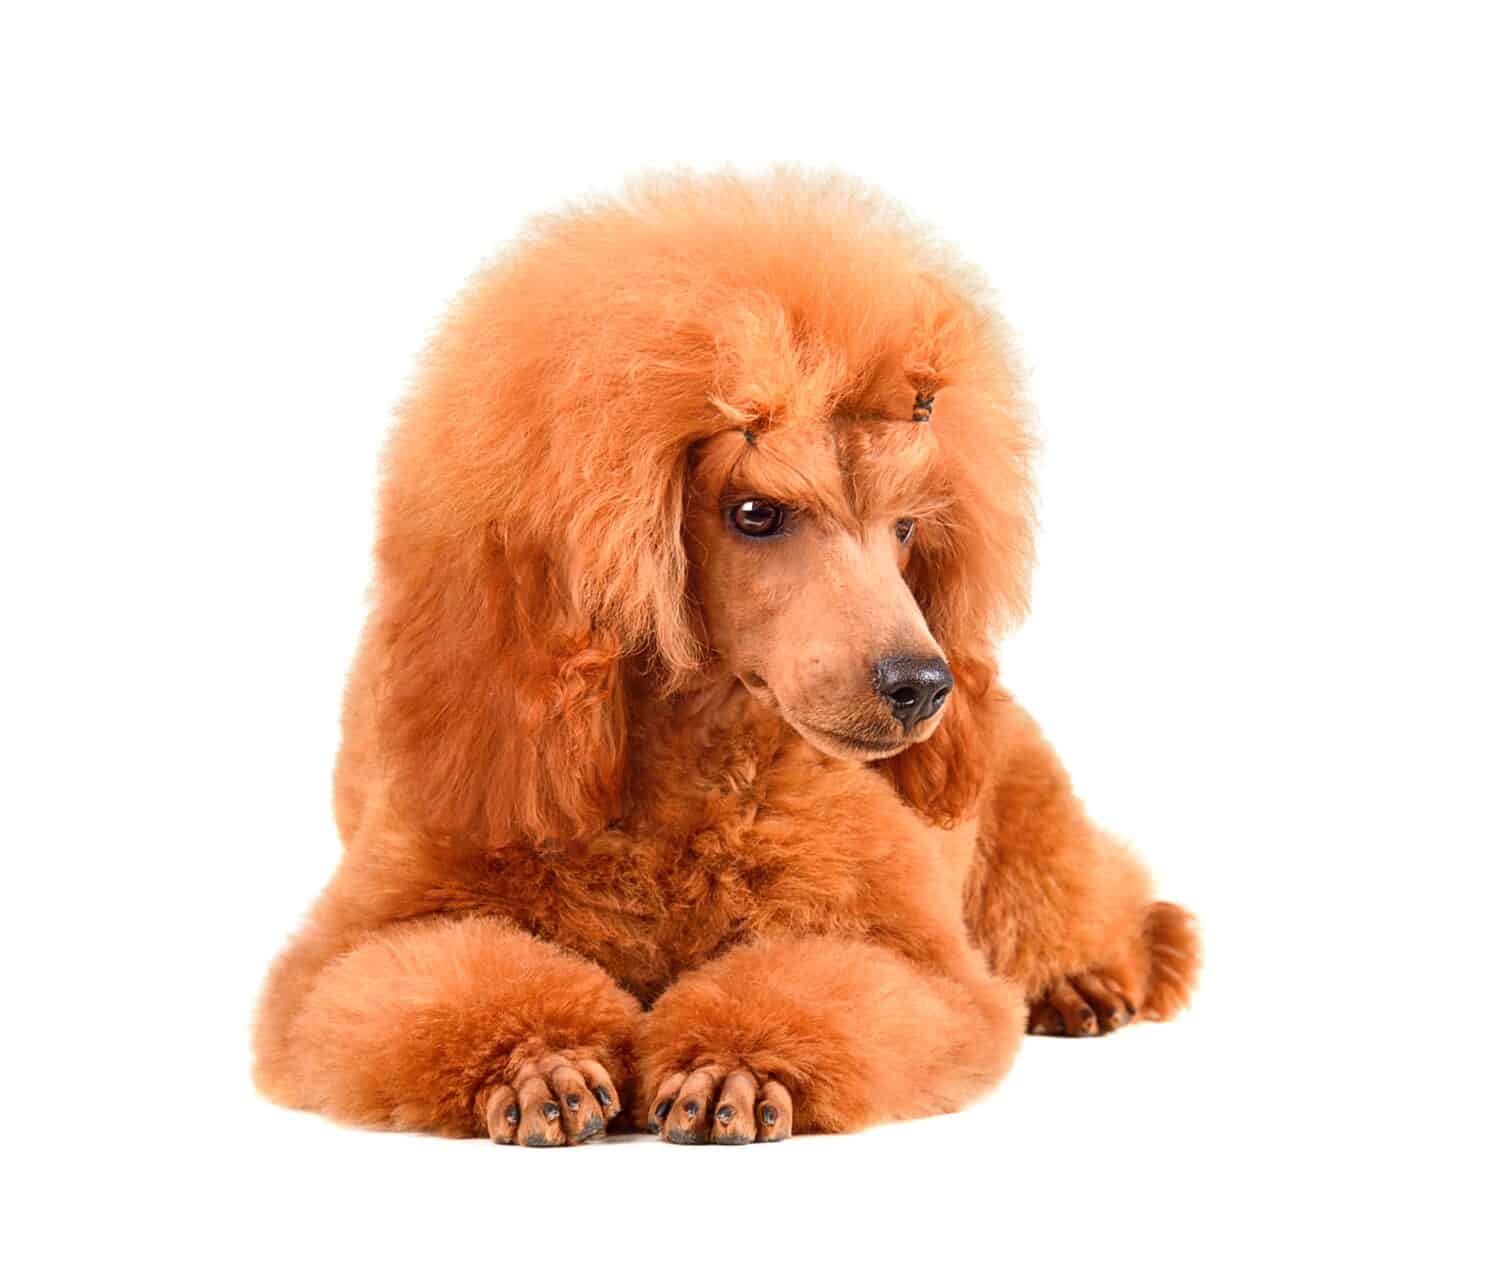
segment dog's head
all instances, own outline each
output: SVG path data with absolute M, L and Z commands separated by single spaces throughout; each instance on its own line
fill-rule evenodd
M 722 434 L 701 444 L 691 463 L 688 546 L 706 645 L 725 668 L 820 751 L 866 761 L 885 759 L 933 736 L 955 687 L 952 671 L 912 589 L 923 536 L 941 539 L 948 531 L 948 497 L 940 478 L 939 456 L 930 425 L 906 419 L 861 418 Z
M 918 811 L 947 824 L 969 811 L 980 784 L 983 726 L 995 692 L 992 641 L 1024 608 L 1031 539 L 1028 441 L 1003 335 L 974 278 L 879 198 L 844 180 L 782 174 L 762 180 L 674 178 L 636 186 L 623 200 L 543 221 L 467 292 L 436 341 L 391 445 L 382 512 L 373 654 L 379 659 L 378 739 L 399 799 L 433 826 L 507 837 L 579 837 L 618 815 L 627 764 L 630 690 L 672 693 L 730 675 L 822 752 L 878 764 Z

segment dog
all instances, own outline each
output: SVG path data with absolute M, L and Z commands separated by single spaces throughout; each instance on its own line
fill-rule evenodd
M 269 1099 L 359 1125 L 561 1147 L 629 1126 L 679 1144 L 767 1142 L 956 1110 L 1004 1076 L 1026 1032 L 1083 1037 L 1174 1015 L 1190 999 L 1200 945 L 1191 914 L 1157 899 L 1137 858 L 1087 819 L 1039 728 L 998 683 L 994 644 L 1024 613 L 1032 555 L 1031 435 L 1007 333 L 975 273 L 878 194 L 844 177 L 779 170 L 766 177 L 662 175 L 535 223 L 465 290 L 432 344 L 389 444 L 380 503 L 373 604 L 347 687 L 334 795 L 344 852 L 334 878 L 270 973 L 255 1022 L 254 1078 Z

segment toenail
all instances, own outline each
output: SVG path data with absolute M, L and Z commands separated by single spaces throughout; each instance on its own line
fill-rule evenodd
M 560 1109 L 556 1103 L 548 1101 L 542 1104 L 542 1110 L 545 1117 L 548 1121 L 553 1121 L 559 1118 L 560 1114 Z
M 734 1107 L 728 1105 L 724 1105 L 717 1110 L 716 1117 L 721 1124 L 727 1124 L 735 1117 L 735 1111 Z
M 572 1093 L 566 1096 L 566 1101 L 567 1105 L 570 1110 L 576 1110 L 580 1104 L 580 1097 L 576 1093 Z
M 507 1110 L 505 1114 L 506 1121 L 512 1125 L 518 1124 L 520 1119 L 520 1114 L 518 1105 L 512 1105 Z
M 594 1093 L 601 1106 L 607 1107 L 611 1105 L 612 1101 L 608 1092 L 605 1087 L 601 1085 L 596 1087 Z
M 682 1109 L 685 1115 L 689 1119 L 694 1118 L 698 1112 L 698 1105 L 696 1101 L 688 1101 L 683 1104 Z
M 669 1098 L 664 1100 L 656 1107 L 655 1116 L 659 1121 L 664 1121 L 670 1113 L 674 1100 Z
M 775 1124 L 778 1118 L 778 1111 L 776 1107 L 769 1105 L 765 1105 L 761 1110 L 761 1118 L 764 1124 L 769 1125 Z

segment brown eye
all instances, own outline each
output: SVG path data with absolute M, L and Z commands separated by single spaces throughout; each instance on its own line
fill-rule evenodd
M 762 538 L 774 535 L 783 528 L 785 521 L 785 510 L 781 505 L 763 500 L 746 500 L 730 508 L 730 520 L 736 530 L 748 537 Z
M 902 518 L 895 523 L 895 531 L 899 542 L 904 545 L 910 540 L 915 530 L 916 524 L 915 520 L 910 518 Z

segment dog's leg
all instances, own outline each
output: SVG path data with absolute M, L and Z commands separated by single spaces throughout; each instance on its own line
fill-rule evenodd
M 1185 1005 L 1194 985 L 1201 951 L 1192 914 L 1174 904 L 1153 901 L 1151 881 L 1143 865 L 1125 846 L 1090 823 L 1059 761 L 1030 718 L 1016 707 L 1004 715 L 996 742 L 996 769 L 982 816 L 976 855 L 966 888 L 966 913 L 970 931 L 996 971 L 1020 984 L 1030 1004 L 1031 1032 L 1085 1037 L 1115 1030 L 1137 1016 L 1165 1020 Z
M 824 936 L 769 938 L 735 949 L 678 980 L 644 1017 L 638 1046 L 644 1104 L 637 1119 L 672 1142 L 733 1144 L 778 1140 L 795 1131 L 849 1131 L 883 1121 L 953 1111 L 999 1079 L 1009 1067 L 1024 1029 L 1025 1009 L 1018 989 L 986 973 L 979 958 L 957 940 L 945 964 L 876 944 Z
M 257 1027 L 256 1080 L 274 1100 L 367 1126 L 489 1137 L 529 1145 L 563 1145 L 593 1138 L 618 1111 L 639 1005 L 598 966 L 525 934 L 496 918 L 479 916 L 427 918 L 358 936 L 345 951 L 315 916 L 313 930 L 291 947 L 271 974 Z

